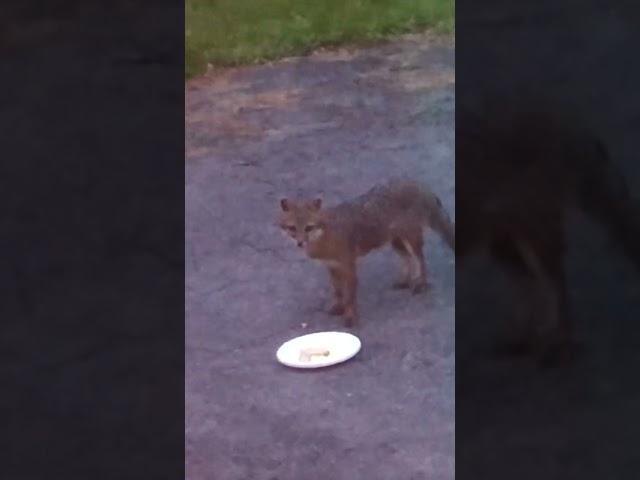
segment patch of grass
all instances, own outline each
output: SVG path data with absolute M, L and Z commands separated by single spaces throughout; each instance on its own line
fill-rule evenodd
M 185 73 L 188 78 L 203 72 L 206 68 L 207 63 L 224 66 L 263 62 L 290 55 L 301 54 L 319 46 L 343 43 L 376 40 L 393 35 L 430 28 L 443 33 L 452 32 L 454 27 L 455 0 L 185 0 L 186 15 L 185 62 Z

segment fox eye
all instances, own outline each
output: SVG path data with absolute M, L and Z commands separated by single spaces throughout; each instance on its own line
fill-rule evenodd
M 296 227 L 293 225 L 284 225 L 283 228 L 284 229 L 290 232 L 294 232 L 296 231 Z
M 316 227 L 315 225 L 307 225 L 305 228 L 305 232 L 309 232 L 313 231 Z

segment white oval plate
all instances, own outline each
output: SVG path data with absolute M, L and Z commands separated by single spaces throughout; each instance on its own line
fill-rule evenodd
M 328 331 L 309 334 L 297 337 L 282 344 L 276 354 L 278 361 L 287 366 L 295 368 L 318 368 L 337 364 L 353 358 L 360 350 L 361 342 L 357 337 L 349 333 Z

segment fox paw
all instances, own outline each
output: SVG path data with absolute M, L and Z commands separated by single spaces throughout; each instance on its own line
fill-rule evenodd
M 429 288 L 429 284 L 425 281 L 422 281 L 415 283 L 411 288 L 413 294 L 417 294 L 421 293 L 425 291 Z
M 359 320 L 357 310 L 353 307 L 349 307 L 347 308 L 346 308 L 344 316 L 345 322 L 346 327 L 349 328 L 353 327 L 357 324 Z
M 349 315 L 345 316 L 345 325 L 347 328 L 351 328 L 356 326 L 357 325 L 359 320 L 357 316 L 353 315 Z
M 335 316 L 339 316 L 344 314 L 345 310 L 344 306 L 343 306 L 339 304 L 335 304 L 329 309 L 328 313 L 331 315 Z

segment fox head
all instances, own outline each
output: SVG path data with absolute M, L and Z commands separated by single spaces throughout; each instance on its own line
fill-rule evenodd
M 322 200 L 318 198 L 313 200 L 293 201 L 283 197 L 280 201 L 281 212 L 280 210 L 279 224 L 283 232 L 291 238 L 299 248 L 305 248 L 323 235 L 324 225 L 322 219 Z

